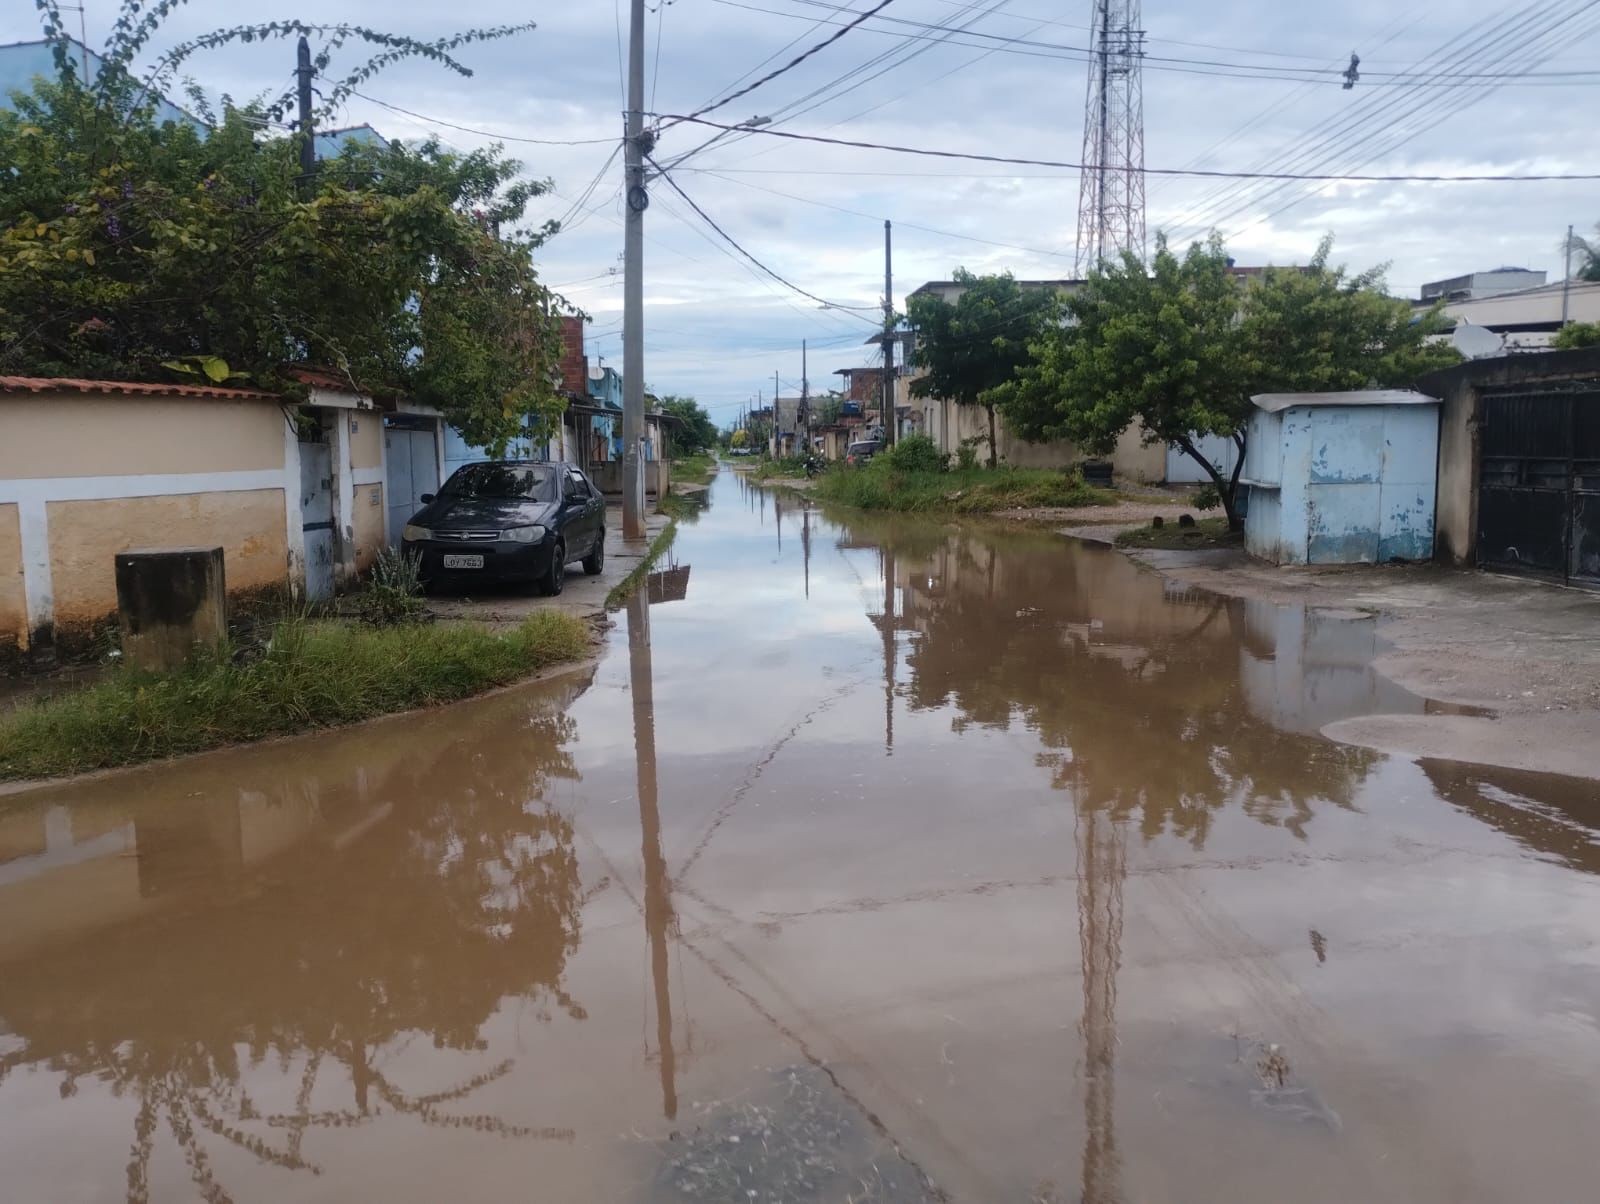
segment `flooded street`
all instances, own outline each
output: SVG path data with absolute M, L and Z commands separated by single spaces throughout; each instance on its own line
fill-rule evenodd
M 1572 1201 L 1595 1198 L 1600 1122 L 1600 785 L 1554 776 L 1394 758 L 1324 740 L 1325 723 L 1432 707 L 1373 671 L 1375 620 L 1176 590 L 1115 552 L 1040 534 L 962 530 L 930 520 L 826 516 L 721 472 L 704 514 L 681 525 L 671 564 L 617 621 L 598 666 L 433 713 L 0 798 L 0 1196 L 9 1201 L 736 1201 Z

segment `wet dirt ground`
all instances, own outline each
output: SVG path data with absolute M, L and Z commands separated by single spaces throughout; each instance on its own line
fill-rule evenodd
M 1093 1201 L 1572 1201 L 1594 1199 L 1600 1077 L 1600 800 L 1593 782 L 1444 761 L 1412 761 L 1325 740 L 1324 724 L 1372 713 L 1423 714 L 1430 703 L 1376 673 L 1373 619 L 1179 589 L 1116 553 L 1041 533 L 976 532 L 893 518 L 830 519 L 724 473 L 650 589 L 619 620 L 596 667 L 449 709 L 0 799 L 0 1196 L 9 1201 Z

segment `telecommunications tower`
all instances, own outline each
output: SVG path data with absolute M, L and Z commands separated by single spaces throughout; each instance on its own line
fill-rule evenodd
M 1145 253 L 1145 196 L 1141 65 L 1145 32 L 1141 26 L 1141 0 L 1092 0 L 1092 25 L 1084 129 L 1076 253 L 1076 274 L 1081 277 L 1103 260 L 1116 258 L 1125 250 L 1143 258 Z

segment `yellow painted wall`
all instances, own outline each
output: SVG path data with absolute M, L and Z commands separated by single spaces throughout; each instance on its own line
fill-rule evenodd
M 152 546 L 224 546 L 226 583 L 229 593 L 281 584 L 286 576 L 285 502 L 281 488 L 263 490 L 101 500 L 59 501 L 47 503 L 56 627 L 60 629 L 95 623 L 117 610 L 113 556 L 130 548 Z
M 20 647 L 26 642 L 26 611 L 18 507 L 15 503 L 0 504 L 0 648 L 13 643 Z
M 284 417 L 276 402 L 44 393 L 0 396 L 0 479 L 236 471 L 282 468 L 284 461 Z
M 384 519 L 386 509 L 382 485 L 372 484 L 354 486 L 352 528 L 354 543 L 354 563 L 357 572 L 363 572 L 370 568 L 385 544 Z
M 371 412 L 361 412 L 356 414 L 344 414 L 344 421 L 356 423 L 350 434 L 351 467 L 358 469 L 379 468 L 382 463 L 382 442 L 383 436 L 381 415 Z

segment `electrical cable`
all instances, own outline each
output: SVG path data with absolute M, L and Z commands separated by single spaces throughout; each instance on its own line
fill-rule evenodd
M 1145 167 L 1146 175 L 1171 175 L 1203 178 L 1367 182 L 1536 182 L 1600 180 L 1600 173 L 1418 174 L 1293 173 L 1264 171 L 1245 172 L 1211 169 L 1155 168 Z M 755 135 L 844 147 L 940 158 L 1084 171 L 1084 164 L 1057 160 L 1015 157 L 917 147 L 800 133 L 763 127 L 734 126 L 686 115 L 662 114 L 662 118 L 681 123 L 690 122 L 716 129 L 739 130 Z
M 1226 60 L 1157 55 L 1140 54 L 1141 63 L 1153 70 L 1170 70 L 1297 82 L 1308 79 L 1344 88 L 1344 67 L 1294 67 L 1274 64 L 1260 65 Z M 1004 35 L 972 30 L 961 30 L 968 37 L 995 44 L 997 48 L 1011 53 L 1088 63 L 1098 54 L 1095 48 L 1034 40 L 1018 35 Z M 1526 78 L 1600 81 L 1600 68 L 1536 74 L 1489 72 L 1473 72 L 1462 77 L 1479 80 Z M 738 0 L 712 0 L 721 5 L 772 15 L 806 19 L 803 14 L 791 13 Z M 1398 84 L 1405 83 L 1402 72 L 1362 70 L 1361 80 L 1370 87 L 1391 80 Z M 881 21 L 927 31 L 941 31 L 942 25 L 900 17 L 880 17 Z M 896 33 L 891 30 L 869 27 L 868 32 L 914 40 L 928 40 L 930 33 Z M 799 3 L 841 12 L 853 10 L 817 0 L 794 0 Z M 866 13 L 848 25 L 853 29 L 873 13 Z M 1196 67 L 1216 68 L 1210 71 L 1189 71 Z M 824 18 L 824 24 L 841 24 Z M 956 44 L 977 45 L 974 41 Z M 932 40 L 945 41 L 943 35 Z
M 1368 140 L 1367 127 L 1383 129 L 1380 139 L 1409 119 L 1421 119 L 1430 113 L 1461 110 L 1450 99 L 1457 89 L 1410 98 L 1402 96 L 1375 102 L 1368 100 L 1338 122 L 1316 142 L 1297 153 L 1287 166 L 1325 168 Z M 1593 0 L 1563 15 L 1545 12 L 1535 16 L 1536 4 L 1530 4 L 1481 33 L 1482 21 L 1435 52 L 1435 58 L 1463 37 L 1477 35 L 1476 43 L 1455 51 L 1441 67 L 1493 57 L 1498 62 L 1527 51 L 1600 2 Z M 1215 227 L 1268 197 L 1284 193 L 1288 183 L 1259 189 L 1252 186 L 1223 188 L 1201 211 L 1201 218 L 1177 228 L 1183 231 Z M 1352 166 L 1361 167 L 1378 157 L 1381 152 L 1358 159 Z M 1547 56 L 1566 39 L 1550 42 L 1541 52 Z M 1475 93 L 1474 99 L 1482 99 L 1494 90 L 1493 86 Z M 1408 141 L 1428 128 L 1424 124 L 1409 134 Z M 1533 24 L 1543 18 L 1551 22 L 1545 25 Z
M 662 197 L 654 202 L 735 264 L 755 281 L 768 288 L 772 288 L 772 280 L 743 257 L 700 225 L 676 210 Z M 868 324 L 857 314 L 824 309 L 821 314 L 836 323 L 859 322 L 875 329 L 875 324 Z M 815 311 L 803 310 L 786 295 L 780 293 L 778 300 L 798 316 L 809 319 L 815 317 Z
M 794 68 L 840 39 L 893 2 L 895 0 L 880 0 L 873 8 L 864 12 L 822 41 L 812 46 L 780 67 L 758 78 L 749 84 L 726 96 L 696 111 L 693 116 L 697 117 L 725 106 L 735 100 L 754 91 Z
M 1074 253 L 1049 250 L 998 241 L 954 232 L 895 218 L 895 228 L 908 228 L 939 236 L 1037 255 L 1060 258 L 1075 258 Z M 878 222 L 884 220 L 881 216 L 751 183 L 723 174 L 715 169 L 690 169 L 727 182 L 787 199 Z
M 1435 118 L 1409 131 L 1386 127 L 1387 141 L 1383 141 L 1355 165 L 1364 166 L 1396 151 L 1419 138 L 1436 124 Z M 1235 235 L 1251 229 L 1315 196 L 1318 190 L 1313 189 L 1294 196 L 1287 202 L 1231 231 Z M 1493 92 L 1497 86 L 1492 84 L 1483 96 L 1475 97 L 1464 106 L 1451 110 L 1451 116 L 1486 97 L 1488 92 Z M 1560 45 L 1569 44 L 1571 39 L 1559 35 L 1555 46 L 1547 48 L 1542 52 L 1546 54 Z M 1279 189 L 1275 189 L 1256 199 L 1252 204 L 1259 204 Z M 1243 211 L 1241 206 L 1225 216 L 1230 217 Z M 1596 26 L 1591 26 L 1590 34 Z
M 919 46 L 909 39 L 902 39 L 894 45 L 868 58 L 775 111 L 766 124 L 776 126 L 808 113 L 885 76 L 938 46 L 944 39 L 928 39 Z M 955 14 L 938 27 L 948 37 L 1005 8 L 1012 0 L 966 0 Z M 674 161 L 679 164 L 724 136 L 720 135 Z M 732 140 L 722 143 L 723 150 L 745 139 L 737 135 Z M 756 158 L 769 152 L 763 150 L 750 158 Z M 977 11 L 984 2 L 990 5 L 981 11 Z
M 504 142 L 559 146 L 599 145 L 618 141 L 615 137 L 570 140 L 534 138 L 502 133 L 497 133 L 453 123 L 449 121 L 417 112 L 352 89 L 350 94 L 361 98 L 388 110 L 431 124 Z
M 1361 128 L 1385 116 L 1386 106 L 1408 103 L 1404 96 L 1388 99 L 1367 94 L 1353 108 L 1328 117 L 1299 138 L 1302 147 L 1284 162 L 1283 151 L 1264 158 L 1259 163 L 1277 162 L 1285 166 L 1324 165 L 1359 139 Z M 1447 40 L 1412 67 L 1412 76 L 1420 83 L 1446 68 L 1471 62 L 1491 51 L 1509 28 L 1532 13 L 1537 5 L 1530 4 L 1509 18 L 1485 17 Z M 1208 216 L 1251 190 L 1232 183 L 1215 188 L 1178 216 L 1188 220 L 1176 229 L 1201 231 L 1212 224 Z M 1314 158 L 1322 150 L 1330 153 L 1322 159 Z

